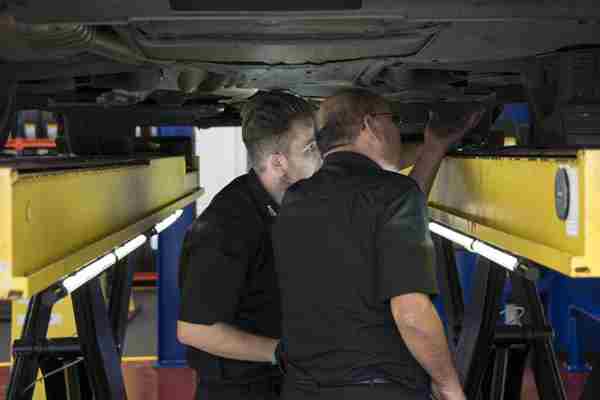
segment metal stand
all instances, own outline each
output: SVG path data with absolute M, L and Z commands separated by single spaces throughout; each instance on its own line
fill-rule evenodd
M 439 273 L 441 281 L 440 288 L 448 318 L 450 340 L 458 336 L 455 352 L 457 366 L 467 398 L 472 400 L 485 399 L 520 399 L 523 373 L 527 361 L 531 356 L 533 369 L 540 397 L 546 400 L 565 400 L 566 396 L 560 375 L 552 343 L 552 329 L 547 326 L 541 302 L 534 283 L 522 276 L 512 273 L 482 257 L 479 258 L 474 277 L 472 301 L 464 310 L 461 309 L 462 297 L 454 258 L 447 255 L 452 249 L 452 243 L 434 234 L 434 239 L 436 247 Z M 511 279 L 513 287 L 513 301 L 524 308 L 523 326 L 516 326 L 499 324 L 503 292 L 507 276 Z
M 15 340 L 15 348 L 21 343 L 26 343 L 34 348 L 45 341 L 50 319 L 52 305 L 53 303 L 53 293 L 49 291 L 45 291 L 41 293 L 33 296 L 30 300 L 23 328 L 22 336 L 18 344 Z M 6 398 L 10 400 L 30 400 L 33 395 L 33 387 L 30 387 L 31 383 L 35 381 L 41 363 L 42 353 L 33 351 L 22 353 L 15 352 L 13 365 Z M 60 395 L 66 394 L 64 390 Z
M 118 263 L 115 267 L 114 275 L 112 281 L 113 282 L 110 293 L 109 308 L 109 314 L 116 342 L 120 355 L 123 355 L 123 348 L 125 341 L 126 328 L 129 314 L 129 302 L 133 281 L 134 273 L 142 258 L 143 248 L 142 248 L 130 254 L 124 262 Z
M 560 371 L 553 344 L 553 331 L 546 321 L 542 304 L 534 282 L 517 275 L 512 275 L 513 296 L 516 302 L 525 306 L 524 323 L 524 331 L 521 335 L 532 354 L 532 366 L 540 398 L 547 399 L 567 399 L 561 376 Z
M 581 400 L 593 400 L 597 399 L 600 393 L 600 356 L 596 355 L 595 359 L 592 363 L 592 371 L 588 377 L 584 389 L 584 391 L 581 397 Z
M 91 385 L 96 399 L 123 399 L 125 395 L 124 383 L 120 363 L 120 357 L 115 340 L 98 279 L 94 279 L 76 291 L 72 295 L 75 318 L 80 339 L 81 351 L 87 365 L 87 370 Z
M 47 399 L 84 399 L 125 400 L 126 395 L 121 367 L 121 360 L 127 320 L 128 304 L 134 270 L 137 265 L 141 248 L 129 255 L 126 261 L 115 265 L 108 309 L 97 276 L 72 293 L 73 307 L 78 333 L 78 337 L 46 339 L 53 304 L 59 299 L 54 288 L 50 288 L 33 296 L 30 301 L 21 338 L 13 343 L 14 360 L 6 400 L 31 400 L 39 368 L 43 372 Z
M 436 235 L 433 235 L 433 240 L 436 253 L 437 267 L 437 276 L 441 291 L 444 295 L 444 309 L 448 323 L 448 334 L 450 344 L 454 350 L 458 344 L 459 339 L 464 317 L 464 303 L 461 286 L 458 273 L 456 267 L 455 254 L 452 242 Z

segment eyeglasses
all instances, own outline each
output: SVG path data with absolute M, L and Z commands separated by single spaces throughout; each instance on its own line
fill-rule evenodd
M 403 123 L 404 122 L 401 116 L 401 115 L 393 113 L 371 113 L 370 115 L 375 117 L 376 116 L 388 116 L 395 125 L 399 125 Z

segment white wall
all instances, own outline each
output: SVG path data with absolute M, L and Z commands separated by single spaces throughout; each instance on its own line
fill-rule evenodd
M 235 178 L 247 172 L 247 160 L 246 151 L 242 141 L 241 127 L 224 127 L 222 128 L 213 128 L 200 130 L 196 129 L 196 151 L 200 158 L 200 185 L 205 189 L 205 193 L 197 202 L 197 206 L 198 216 L 206 208 L 214 196 L 219 191 Z

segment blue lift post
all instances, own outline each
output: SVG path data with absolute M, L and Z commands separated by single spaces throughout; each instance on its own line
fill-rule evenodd
M 600 344 L 597 339 L 600 329 L 600 279 L 588 279 L 574 280 L 557 275 L 551 282 L 548 298 L 548 311 L 551 323 L 556 332 L 556 348 L 568 353 L 568 371 L 573 372 L 588 372 L 589 368 L 585 361 L 585 353 L 600 353 Z
M 158 277 L 158 313 L 157 317 L 158 323 L 158 348 L 157 367 L 183 367 L 187 366 L 185 347 L 177 341 L 176 323 L 178 319 L 180 299 L 178 280 L 179 270 L 179 261 L 182 244 L 187 229 L 195 217 L 195 202 L 185 208 L 183 214 L 174 224 L 159 235 L 158 254 L 156 258 Z M 172 127 L 164 128 L 160 127 L 159 137 L 190 136 L 194 134 L 193 127 Z
M 158 263 L 157 269 L 158 273 L 158 352 L 157 367 L 187 367 L 185 347 L 177 341 L 176 325 L 178 318 L 180 300 L 178 280 L 179 264 L 179 257 L 184 236 L 187 229 L 193 220 L 195 203 L 184 209 L 184 213 L 177 222 L 160 234 L 157 259 Z

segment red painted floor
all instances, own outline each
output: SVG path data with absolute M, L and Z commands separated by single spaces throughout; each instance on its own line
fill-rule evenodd
M 3 368 L 0 368 L 0 400 L 5 400 L 6 393 L 8 381 L 9 381 L 9 369 L 5 367 L 1 367 Z
M 128 400 L 193 400 L 195 374 L 193 370 L 186 368 L 153 368 L 154 362 L 132 362 L 123 364 L 123 370 L 128 398 Z M 563 373 L 563 378 L 568 400 L 579 400 L 586 378 L 585 374 Z M 524 377 L 524 382 L 521 400 L 539 400 L 532 372 L 527 370 Z M 0 400 L 5 400 L 5 395 L 9 374 L 8 368 L 0 368 Z
M 195 384 L 195 373 L 192 369 L 186 368 L 153 368 L 154 362 L 146 362 L 142 363 L 128 363 L 123 365 L 123 370 L 128 400 L 165 400 L 170 399 L 185 400 L 189 400 L 193 399 Z
M 567 396 L 567 400 L 579 400 L 582 394 L 587 374 L 581 373 L 569 373 L 565 371 L 560 371 Z M 532 369 L 526 368 L 523 379 L 523 385 L 521 393 L 521 400 L 540 400 L 537 390 L 534 375 Z
M 158 369 L 153 367 L 154 363 L 152 360 L 147 362 L 130 362 L 123 364 L 123 370 L 128 400 L 167 400 L 165 399 L 189 400 L 193 399 L 195 384 L 195 372 L 188 368 L 162 368 Z M 0 369 L 0 400 L 5 400 L 6 392 L 9 379 L 9 369 L 5 367 Z

